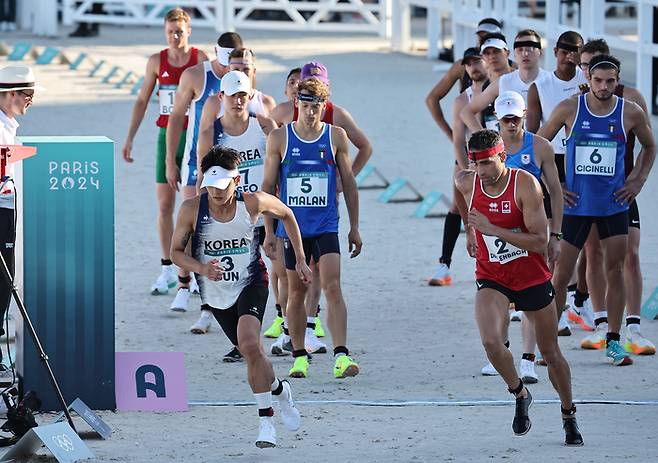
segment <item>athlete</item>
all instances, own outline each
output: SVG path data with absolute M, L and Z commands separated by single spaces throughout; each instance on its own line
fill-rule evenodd
M 267 270 L 260 256 L 256 223 L 261 213 L 279 219 L 290 238 L 289 245 L 301 256 L 305 255 L 299 230 L 292 212 L 276 198 L 262 192 L 251 193 L 238 191 L 241 179 L 239 171 L 240 155 L 237 151 L 215 146 L 202 161 L 203 182 L 201 187 L 207 189 L 199 196 L 186 200 L 180 208 L 172 245 L 172 256 L 177 265 L 200 275 L 200 293 L 204 308 L 212 313 L 231 342 L 238 346 L 246 359 L 248 380 L 257 404 L 260 423 L 256 446 L 263 448 L 276 446 L 276 433 L 273 423 L 272 395 L 277 397 L 283 423 L 288 430 L 297 431 L 301 425 L 300 415 L 293 403 L 290 384 L 276 378 L 271 364 L 265 355 L 260 339 L 260 330 L 268 295 Z M 297 278 L 306 283 L 312 277 L 303 257 L 295 267 Z M 192 257 L 185 251 L 192 237 Z
M 236 33 L 228 32 L 220 35 L 215 47 L 216 59 L 198 64 L 185 71 L 182 75 L 167 129 L 167 181 L 172 189 L 178 190 L 181 182 L 183 186 L 183 196 L 188 198 L 196 194 L 197 171 L 196 156 L 196 147 L 201 115 L 204 103 L 209 96 L 218 93 L 221 78 L 228 70 L 228 57 L 233 48 L 242 46 L 242 38 Z M 209 330 L 212 320 L 212 313 L 202 310 L 199 320 L 191 326 L 190 331 L 196 334 L 203 334 Z M 185 145 L 182 165 L 180 169 L 174 164 L 174 153 L 180 142 L 184 127 L 185 113 L 189 113 L 189 122 L 185 135 Z M 172 307 L 183 309 L 187 307 L 189 296 L 189 291 L 183 285 L 173 302 Z M 223 358 L 227 361 L 240 360 L 241 356 L 236 349 Z M 189 283 L 188 278 L 183 277 L 182 285 Z
M 566 174 L 565 191 L 565 205 L 562 229 L 564 236 L 553 279 L 555 287 L 557 307 L 561 313 L 566 301 L 566 290 L 578 257 L 593 224 L 596 224 L 605 257 L 604 264 L 607 282 L 623 281 L 623 267 L 627 249 L 629 203 L 633 201 L 642 189 L 655 159 L 655 144 L 646 115 L 639 105 L 614 95 L 614 91 L 619 82 L 620 62 L 610 55 L 598 55 L 589 61 L 589 92 L 574 99 L 566 99 L 556 107 L 547 123 L 539 130 L 538 135 L 551 139 L 565 126 L 567 137 Z M 609 285 L 604 299 L 607 310 L 606 354 L 617 367 L 634 363 L 620 343 L 620 331 L 625 301 L 624 285 Z M 627 136 L 633 132 L 642 146 L 633 170 L 625 177 L 624 164 Z
M 548 225 L 543 206 L 543 194 L 539 183 L 534 176 L 522 170 L 507 167 L 505 163 L 506 153 L 502 138 L 496 131 L 486 129 L 473 134 L 468 142 L 469 156 L 475 170 L 461 170 L 454 179 L 469 206 L 462 213 L 469 238 L 468 252 L 476 259 L 476 282 L 475 313 L 482 342 L 488 357 L 516 399 L 516 408 L 512 428 L 516 435 L 525 435 L 532 425 L 528 413 L 533 400 L 531 394 L 517 374 L 511 352 L 506 348 L 500 327 L 508 317 L 508 305 L 513 302 L 533 320 L 538 346 L 549 367 L 549 377 L 560 398 L 566 445 L 584 445 L 576 420 L 576 407 L 572 400 L 570 369 L 557 344 L 557 321 L 550 273 L 544 256 L 548 243 Z
M 358 228 L 359 209 L 358 194 L 348 151 L 348 140 L 344 129 L 320 121 L 329 97 L 328 87 L 316 77 L 300 81 L 296 100 L 299 110 L 298 120 L 275 130 L 268 136 L 265 175 L 262 190 L 273 193 L 278 184 L 282 201 L 291 207 L 299 223 L 308 261 L 312 257 L 317 264 L 322 287 L 328 306 L 328 324 L 332 337 L 335 361 L 334 376 L 340 378 L 358 375 L 359 366 L 350 356 L 346 345 L 347 325 L 347 312 L 340 284 L 340 253 L 338 235 L 337 176 L 339 172 L 350 223 L 350 231 L 348 235 L 349 251 L 352 258 L 360 255 L 362 244 Z M 289 286 L 287 309 L 294 361 L 290 377 L 308 377 L 308 354 L 305 344 L 306 323 L 305 300 L 307 288 L 294 271 L 296 262 L 301 258 L 290 245 L 286 232 L 279 223 L 276 235 L 284 238 L 284 250 Z M 275 256 L 276 245 L 271 222 L 266 220 L 266 235 L 264 247 L 269 257 Z
M 166 172 L 166 147 L 167 125 L 174 103 L 174 99 L 181 76 L 186 69 L 194 66 L 199 62 L 207 60 L 207 56 L 201 51 L 189 45 L 189 38 L 191 33 L 190 18 L 187 12 L 179 8 L 174 8 L 165 15 L 165 32 L 168 48 L 150 56 L 147 62 L 144 80 L 133 109 L 127 137 L 122 151 L 124 160 L 133 163 L 132 150 L 134 137 L 145 115 L 151 95 L 157 82 L 159 99 L 159 116 L 156 122 L 159 129 L 156 152 L 156 191 L 158 202 L 158 228 L 162 255 L 161 262 L 162 268 L 161 273 L 151 288 L 151 294 L 156 295 L 167 294 L 169 289 L 176 286 L 177 278 L 176 271 L 170 259 L 171 237 L 173 230 L 173 215 L 176 191 L 167 183 Z M 172 148 L 172 163 L 177 170 L 182 162 L 185 137 Z M 190 277 L 183 272 L 179 277 L 186 281 L 180 286 L 189 292 Z M 187 124 L 187 118 L 184 111 L 180 126 Z M 175 303 L 171 308 L 175 310 L 185 310 Z

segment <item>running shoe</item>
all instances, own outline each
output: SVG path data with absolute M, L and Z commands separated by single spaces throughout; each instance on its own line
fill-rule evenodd
M 231 351 L 224 355 L 222 361 L 225 363 L 232 363 L 241 362 L 243 361 L 243 357 L 237 347 L 233 347 Z
M 452 281 L 449 268 L 446 264 L 440 263 L 434 275 L 430 278 L 428 282 L 429 286 L 447 286 L 451 285 Z
M 174 288 L 177 284 L 178 278 L 176 268 L 172 265 L 167 266 L 163 265 L 161 271 L 161 272 L 156 281 L 151 287 L 151 295 L 163 295 L 167 294 L 170 288 Z
M 289 376 L 295 378 L 306 378 L 308 374 L 308 370 L 309 362 L 307 356 L 301 356 L 295 358 L 293 366 L 289 371 Z
M 654 355 L 656 351 L 655 345 L 650 341 L 644 337 L 638 332 L 633 333 L 627 331 L 625 340 L 624 349 L 629 352 L 638 355 Z
M 491 362 L 488 362 L 481 370 L 481 374 L 484 376 L 498 376 L 499 374 L 497 370 L 494 367 Z
M 282 333 L 271 346 L 270 351 L 272 355 L 279 356 L 286 356 L 291 353 L 283 347 L 285 342 L 290 342 L 289 336 L 283 333 Z
M 536 357 L 535 364 L 541 366 L 547 366 L 547 363 L 540 352 L 536 354 Z
M 571 332 L 568 320 L 566 311 L 563 311 L 558 322 L 558 336 L 571 336 Z
M 568 418 L 563 418 L 563 428 L 565 432 L 565 446 L 583 446 L 584 442 L 582 436 L 579 431 L 575 416 Z
M 526 387 L 527 397 L 520 397 L 516 398 L 516 402 L 515 415 L 513 421 L 512 428 L 515 435 L 521 436 L 527 434 L 531 428 L 531 421 L 529 417 L 529 410 L 532 404 L 533 400 L 532 396 L 529 390 Z
M 315 316 L 315 327 L 314 332 L 316 337 L 320 338 L 325 337 L 325 331 L 322 325 L 321 320 L 319 316 Z
M 301 425 L 301 418 L 300 413 L 295 406 L 292 398 L 291 385 L 287 380 L 282 380 L 281 382 L 283 389 L 282 393 L 276 397 L 278 400 L 281 417 L 283 423 L 287 430 L 292 431 L 297 431 Z
M 612 340 L 607 343 L 606 352 L 606 356 L 613 359 L 613 365 L 618 366 L 622 366 L 631 365 L 633 362 L 628 353 L 624 350 L 619 342 L 620 341 Z
M 346 355 L 341 355 L 335 359 L 334 374 L 335 378 L 340 379 L 347 377 L 352 377 L 358 375 L 359 371 L 359 367 L 357 363 L 350 357 Z
M 271 338 L 278 338 L 283 332 L 283 327 L 282 325 L 284 321 L 283 317 L 276 316 L 273 322 L 270 326 L 264 333 L 264 337 Z
M 534 384 L 538 382 L 538 376 L 535 370 L 533 361 L 524 359 L 521 359 L 520 366 L 520 373 L 522 381 L 526 384 Z
M 271 417 L 260 417 L 259 432 L 258 437 L 255 444 L 258 448 L 271 448 L 276 446 L 276 431 Z
M 570 300 L 569 309 L 566 310 L 568 320 L 579 325 L 584 331 L 595 331 L 595 326 L 592 305 L 589 299 L 584 302 L 582 307 L 577 307 L 574 302 L 575 293 L 573 293 Z
M 189 298 L 190 296 L 190 290 L 187 288 L 179 288 L 177 292 L 176 296 L 172 302 L 170 309 L 177 312 L 186 312 Z
M 595 332 L 588 336 L 583 339 L 581 343 L 581 348 L 586 349 L 602 349 L 606 347 L 606 336 L 608 329 L 608 323 L 600 323 L 596 328 Z
M 212 323 L 213 318 L 214 318 L 211 312 L 207 310 L 202 310 L 200 317 L 195 324 L 190 327 L 190 331 L 194 334 L 204 334 L 208 332 Z
M 191 277 L 189 289 L 191 294 L 195 294 L 199 295 L 200 291 L 199 286 L 194 273 L 190 273 L 190 279 Z
M 309 328 L 306 328 L 305 339 L 305 347 L 307 351 L 312 354 L 318 353 L 327 353 L 327 346 L 323 342 L 319 340 L 315 334 L 313 329 Z
M 523 314 L 521 311 L 511 310 L 510 313 L 510 321 L 520 322 L 522 318 Z

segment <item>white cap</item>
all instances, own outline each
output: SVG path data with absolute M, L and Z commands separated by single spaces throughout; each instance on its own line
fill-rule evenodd
M 526 109 L 526 104 L 521 94 L 514 91 L 505 91 L 496 98 L 494 105 L 496 115 L 499 119 L 511 116 L 523 117 Z
M 234 169 L 232 170 L 228 170 L 219 166 L 211 166 L 203 175 L 203 180 L 200 188 L 208 187 L 209 186 L 221 189 L 223 190 L 227 188 L 231 180 L 239 175 L 238 171 Z
M 35 85 L 35 76 L 31 68 L 24 65 L 10 65 L 0 69 L 0 92 L 6 92 L 20 90 L 44 90 L 43 87 Z
M 238 71 L 230 71 L 221 78 L 220 89 L 221 92 L 227 95 L 233 95 L 240 92 L 246 93 L 250 95 L 252 89 L 250 80 L 248 76 L 242 72 Z
M 489 38 L 481 45 L 480 50 L 481 54 L 486 48 L 493 47 L 502 50 L 508 50 L 508 48 L 506 42 L 501 39 L 497 38 Z

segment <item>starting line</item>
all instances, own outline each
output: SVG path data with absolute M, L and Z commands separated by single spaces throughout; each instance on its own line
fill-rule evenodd
M 401 407 L 424 406 L 449 407 L 470 407 L 483 406 L 487 407 L 498 406 L 507 406 L 515 404 L 515 400 L 482 400 L 460 401 L 372 401 L 350 400 L 296 400 L 294 403 L 312 405 L 348 405 L 374 407 Z M 652 401 L 614 400 L 585 399 L 583 400 L 574 400 L 575 404 L 606 405 L 658 406 L 658 400 Z M 244 401 L 190 401 L 189 406 L 224 407 L 240 407 L 255 406 L 256 402 Z M 557 399 L 534 399 L 532 403 L 539 404 L 558 404 L 561 402 Z

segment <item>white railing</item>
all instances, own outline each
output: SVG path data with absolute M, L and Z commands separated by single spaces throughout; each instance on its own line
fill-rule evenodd
M 203 27 L 213 27 L 219 32 L 240 29 L 256 29 L 302 31 L 358 32 L 375 33 L 383 37 L 390 37 L 391 23 L 390 0 L 344 0 L 340 3 L 336 0 L 298 1 L 280 0 L 117 0 L 98 2 L 104 4 L 105 14 L 101 15 L 88 13 L 95 0 L 83 0 L 79 5 L 78 0 L 63 0 L 63 23 L 68 26 L 76 22 L 94 22 L 125 25 L 160 25 L 165 12 L 173 6 L 196 8 L 201 16 L 193 18 L 193 25 Z M 278 18 L 271 19 L 274 12 L 279 12 Z
M 612 50 L 620 50 L 635 54 L 636 87 L 649 100 L 652 94 L 652 58 L 658 58 L 658 44 L 653 44 L 653 7 L 658 5 L 658 0 L 631 0 L 624 4 L 636 7 L 636 34 L 622 36 L 606 32 L 605 25 L 611 21 L 605 17 L 606 7 L 616 6 L 611 3 L 606 4 L 605 0 L 580 0 L 580 26 L 566 24 L 566 7 L 557 0 L 546 0 L 545 5 L 545 18 L 540 19 L 519 15 L 519 0 L 393 0 L 392 48 L 398 51 L 408 51 L 411 45 L 410 22 L 411 5 L 428 8 L 427 24 L 428 58 L 436 59 L 438 52 L 438 41 L 441 34 L 441 18 L 451 17 L 451 34 L 454 44 L 454 56 L 461 56 L 465 49 L 474 45 L 477 22 L 484 17 L 494 17 L 503 21 L 505 34 L 511 38 L 521 29 L 532 28 L 544 36 L 548 44 L 552 44 L 560 34 L 568 30 L 578 31 L 585 39 L 594 38 L 605 38 Z M 544 67 L 552 69 L 554 57 L 552 53 L 545 53 Z

